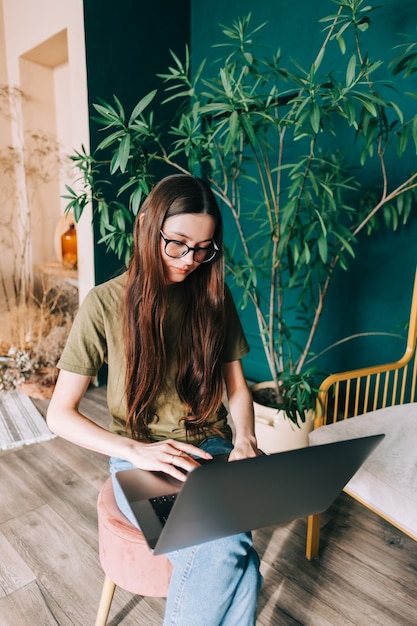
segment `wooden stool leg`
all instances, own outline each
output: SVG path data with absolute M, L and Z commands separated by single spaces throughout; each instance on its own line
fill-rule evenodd
M 321 518 L 320 514 L 315 514 L 308 517 L 307 535 L 306 548 L 306 555 L 307 559 L 311 560 L 317 557 L 319 552 L 320 530 L 320 526 Z
M 98 610 L 96 619 L 95 626 L 106 626 L 107 621 L 116 586 L 110 579 L 106 574 L 103 586 Z

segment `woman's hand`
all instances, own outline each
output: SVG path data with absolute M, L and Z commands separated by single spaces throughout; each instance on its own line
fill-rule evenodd
M 254 413 L 252 396 L 246 382 L 241 363 L 240 361 L 234 361 L 229 363 L 225 363 L 223 367 L 223 373 L 226 386 L 230 414 L 235 426 L 236 431 L 234 448 L 229 457 L 230 462 L 231 461 L 258 456 L 263 453 L 258 449 L 255 433 L 254 424 Z
M 198 459 L 192 458 L 195 456 L 208 460 L 212 458 L 211 454 L 193 445 L 170 439 L 154 443 L 144 443 L 125 438 L 126 439 L 127 451 L 124 457 L 137 467 L 141 469 L 156 471 L 161 471 L 181 481 L 185 481 L 187 473 L 200 465 Z
M 236 440 L 234 447 L 229 457 L 229 461 L 233 461 L 258 456 L 263 453 L 258 449 L 256 439 L 255 437 L 251 438 L 248 438 L 241 441 Z

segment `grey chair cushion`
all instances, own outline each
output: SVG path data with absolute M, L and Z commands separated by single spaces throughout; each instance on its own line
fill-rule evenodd
M 385 433 L 385 438 L 346 486 L 345 491 L 374 510 L 397 527 L 417 540 L 417 403 L 413 403 L 385 408 L 316 429 L 309 435 L 310 445 L 314 445 L 380 433 Z

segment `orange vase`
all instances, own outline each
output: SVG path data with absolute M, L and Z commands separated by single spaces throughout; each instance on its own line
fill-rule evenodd
M 62 258 L 63 265 L 65 269 L 77 269 L 77 236 L 75 226 L 74 224 L 70 224 L 69 229 L 61 236 Z

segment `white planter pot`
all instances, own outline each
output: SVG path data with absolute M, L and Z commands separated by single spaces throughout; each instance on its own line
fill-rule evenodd
M 313 429 L 314 421 L 313 411 L 309 411 L 306 415 L 306 420 L 303 424 L 300 420 L 300 428 L 296 425 L 286 416 L 284 412 L 258 403 L 254 401 L 255 419 L 255 431 L 259 449 L 268 454 L 306 447 L 309 445 L 308 435 Z M 252 390 L 273 386 L 272 382 L 264 382 L 253 385 Z

